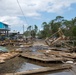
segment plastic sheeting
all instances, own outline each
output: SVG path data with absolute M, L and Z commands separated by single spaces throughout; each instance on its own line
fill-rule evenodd
M 0 52 L 8 52 L 8 49 L 5 47 L 0 46 Z

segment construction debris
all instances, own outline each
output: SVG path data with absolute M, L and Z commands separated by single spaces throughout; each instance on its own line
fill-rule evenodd
M 7 61 L 5 60 L 8 60 L 19 55 L 19 53 L 15 53 L 13 52 L 11 53 L 6 53 L 0 54 L 0 63 L 3 63 Z
M 51 37 L 45 39 L 45 41 L 48 46 L 52 47 L 53 46 L 59 45 L 60 46 L 63 47 L 63 46 L 67 48 L 69 48 L 69 51 L 75 51 L 76 48 L 73 45 L 70 45 L 68 42 L 70 42 L 70 40 L 69 41 L 68 40 L 66 40 L 66 36 L 63 34 L 62 30 L 59 28 L 59 30 L 57 32 L 52 35 L 51 35 Z M 67 41 L 68 41 L 68 42 Z
M 58 31 L 49 38 L 48 37 L 45 41 L 49 47 L 52 47 L 50 48 L 45 50 L 39 50 L 33 51 L 35 50 L 30 51 L 26 51 L 23 53 L 22 54 L 22 50 L 20 49 L 34 46 L 37 46 L 37 44 L 34 44 L 33 46 L 33 42 L 30 40 L 26 40 L 18 42 L 20 41 L 10 41 L 9 43 L 3 42 L 2 41 L 1 45 L 5 45 L 6 44 L 7 45 L 8 44 L 13 46 L 17 48 L 15 50 L 13 47 L 13 49 L 8 52 L 10 53 L 6 52 L 8 53 L 4 53 L 0 54 L 0 63 L 2 63 L 7 62 L 5 61 L 19 55 L 20 56 L 22 57 L 25 58 L 35 61 L 42 62 L 40 63 L 44 63 L 57 62 L 55 63 L 60 62 L 62 63 L 66 66 L 57 67 L 53 68 L 51 67 L 37 68 L 39 69 L 30 70 L 22 72 L 12 73 L 4 74 L 7 75 L 14 75 L 12 74 L 16 75 L 20 75 L 25 74 L 25 75 L 30 74 L 28 75 L 32 74 L 44 72 L 57 70 L 68 69 L 72 67 L 71 65 L 65 65 L 66 63 L 69 64 L 67 63 L 72 64 L 74 64 L 75 60 L 73 59 L 76 59 L 76 53 L 74 52 L 73 54 L 73 51 L 71 54 L 71 50 L 72 51 L 76 48 L 75 47 L 68 44 L 65 40 L 65 35 L 63 33 L 61 29 L 58 30 Z M 62 47 L 64 43 L 64 47 L 65 46 L 67 50 L 66 51 L 62 50 L 60 50 L 57 48 L 51 48 L 54 46 L 58 44 L 60 44 Z M 58 34 L 56 38 L 54 35 Z M 43 45 L 43 44 L 39 44 L 41 45 Z M 40 43 L 39 41 L 38 45 L 39 43 Z M 20 52 L 20 55 L 19 54 Z
M 67 64 L 66 65 L 55 67 L 48 67 L 40 68 L 29 70 L 23 72 L 11 73 L 3 74 L 6 75 L 28 75 L 40 73 L 46 72 L 53 71 L 61 70 L 68 69 L 72 68 L 72 66 Z

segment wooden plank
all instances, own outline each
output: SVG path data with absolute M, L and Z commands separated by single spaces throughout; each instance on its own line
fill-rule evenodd
M 5 62 L 2 58 L 2 61 L 0 58 L 0 64 L 4 63 Z
M 38 52 L 47 54 L 48 55 L 54 55 L 60 57 L 73 59 L 76 59 L 76 53 L 72 53 L 61 51 L 48 50 L 38 50 Z
M 52 71 L 61 70 L 73 68 L 69 65 L 63 65 L 65 66 L 60 66 L 56 67 L 52 68 L 54 67 L 47 67 L 35 69 L 29 70 L 23 72 L 11 73 L 3 74 L 6 75 L 28 75 L 40 73 L 47 72 L 51 71 L 50 72 Z
M 30 53 L 25 53 L 27 54 L 23 53 L 20 55 L 25 58 L 36 60 L 44 62 L 48 62 L 57 61 L 63 61 L 72 60 L 72 59 L 60 57 L 56 57 L 55 55 L 46 56 L 48 55 L 38 55 L 34 54 L 36 55 L 33 54 L 33 55 Z
M 7 61 L 5 60 L 8 60 L 19 55 L 19 53 L 4 53 L 0 55 L 0 63 L 3 63 Z

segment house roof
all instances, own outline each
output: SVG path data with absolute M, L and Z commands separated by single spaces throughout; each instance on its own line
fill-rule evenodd
M 2 22 L 0 22 L 0 23 L 6 25 L 4 26 L 8 26 L 9 25 Z
M 0 31 L 10 31 L 10 28 L 8 26 L 10 25 L 0 22 L 1 27 L 0 25 Z

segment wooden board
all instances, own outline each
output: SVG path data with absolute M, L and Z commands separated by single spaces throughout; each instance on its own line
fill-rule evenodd
M 40 73 L 51 71 L 50 72 L 52 71 L 61 70 L 73 68 L 69 65 L 62 65 L 64 66 L 52 67 L 48 67 L 40 68 L 29 70 L 22 72 L 12 73 L 2 74 L 5 75 L 28 75 Z
M 50 56 L 43 54 L 33 54 L 30 52 L 31 53 L 26 52 L 28 53 L 22 53 L 21 56 L 25 58 L 31 59 L 39 61 L 46 62 L 59 61 L 64 61 L 73 60 L 69 58 L 57 57 L 54 55 L 50 55 Z
M 0 55 L 0 63 L 4 63 L 5 61 L 17 56 L 18 55 L 20 54 L 18 53 L 13 53 L 15 52 L 11 53 L 4 53 Z

